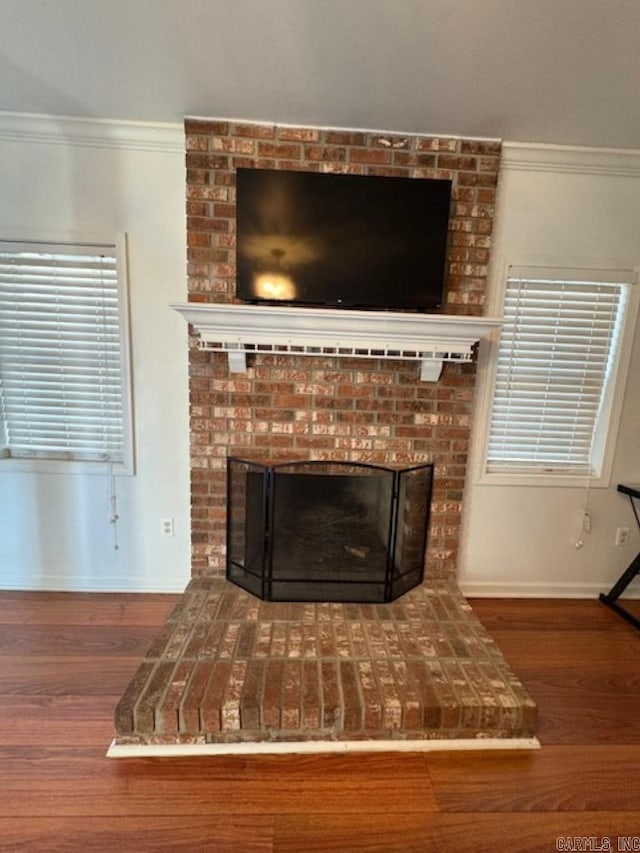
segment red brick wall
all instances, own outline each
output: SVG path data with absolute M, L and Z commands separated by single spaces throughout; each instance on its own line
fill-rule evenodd
M 304 458 L 405 464 L 432 460 L 436 463 L 427 574 L 431 578 L 455 575 L 462 496 L 469 440 L 470 416 L 475 380 L 475 364 L 447 364 L 438 383 L 420 383 L 418 363 L 364 359 L 283 355 L 249 356 L 247 374 L 229 374 L 224 355 L 199 351 L 194 338 L 190 351 L 190 370 L 193 575 L 225 571 L 225 461 L 228 454 L 258 456 L 273 460 Z M 232 302 L 235 298 L 235 168 L 240 167 L 275 168 L 423 178 L 444 177 L 453 179 L 446 313 L 481 315 L 483 310 L 500 154 L 500 143 L 453 138 L 291 127 L 215 121 L 186 120 L 188 286 L 190 302 Z

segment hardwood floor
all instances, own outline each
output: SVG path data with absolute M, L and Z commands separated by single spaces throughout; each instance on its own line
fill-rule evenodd
M 619 836 L 633 836 L 629 850 L 640 850 L 640 633 L 596 601 L 474 601 L 472 605 L 540 707 L 540 752 L 385 754 L 110 760 L 104 754 L 113 734 L 113 709 L 177 596 L 89 595 L 54 593 L 0 593 L 0 850 L 55 851 L 233 850 L 324 851 L 554 851 L 559 839 L 592 838 L 584 849 L 602 849 L 606 838 L 617 851 Z

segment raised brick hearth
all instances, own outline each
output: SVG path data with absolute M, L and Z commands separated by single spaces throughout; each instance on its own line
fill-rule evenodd
M 530 737 L 535 733 L 536 707 L 454 584 L 444 581 L 426 583 L 389 605 L 264 603 L 219 578 L 194 578 L 149 651 L 116 710 L 117 744 L 192 744 L 261 741 L 325 741 Z

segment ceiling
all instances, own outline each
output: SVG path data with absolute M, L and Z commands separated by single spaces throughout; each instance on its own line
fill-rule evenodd
M 0 111 L 179 123 L 186 116 L 225 117 L 282 123 L 498 138 L 513 141 L 640 149 L 640 2 L 636 0 L 0 0 Z

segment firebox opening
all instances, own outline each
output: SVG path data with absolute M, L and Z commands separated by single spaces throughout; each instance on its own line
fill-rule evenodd
M 364 463 L 310 462 L 268 466 L 230 457 L 228 464 L 227 578 L 263 599 L 290 601 L 357 601 L 379 603 L 394 599 L 422 581 L 434 467 L 430 463 L 399 470 Z

